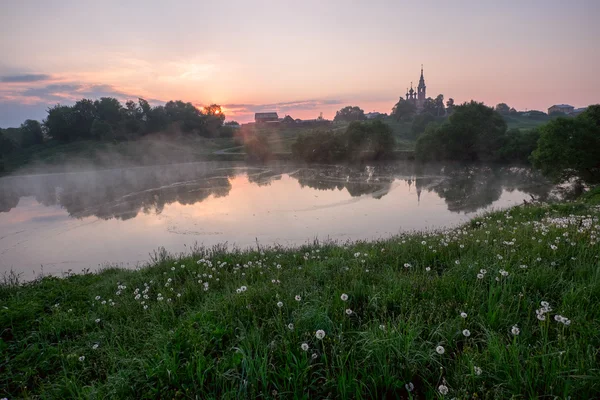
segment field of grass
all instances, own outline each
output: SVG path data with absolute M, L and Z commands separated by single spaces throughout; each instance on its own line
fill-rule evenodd
M 406 234 L 384 241 L 347 244 L 316 244 L 297 249 L 273 248 L 228 252 L 221 248 L 199 249 L 187 257 L 160 256 L 153 265 L 136 271 L 108 269 L 100 273 L 41 279 L 17 286 L 7 280 L 0 288 L 0 398 L 174 398 L 178 399 L 291 398 L 462 398 L 504 399 L 513 398 L 597 398 L 600 391 L 600 208 L 576 203 L 559 205 L 518 207 L 480 217 L 459 228 L 437 232 Z

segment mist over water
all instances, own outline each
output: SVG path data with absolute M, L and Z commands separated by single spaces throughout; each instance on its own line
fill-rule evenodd
M 302 245 L 315 239 L 340 241 L 383 238 L 405 231 L 431 229 L 454 226 L 471 218 L 476 212 L 519 204 L 532 196 L 543 201 L 551 195 L 551 185 L 527 168 L 447 165 L 419 165 L 409 162 L 382 163 L 364 166 L 298 166 L 287 162 L 254 167 L 241 163 L 204 162 L 161 166 L 0 178 L 0 273 L 13 269 L 30 279 L 42 271 L 46 274 L 58 274 L 70 269 L 76 272 L 89 268 L 93 270 L 104 264 L 116 264 L 131 268 L 148 262 L 151 252 L 163 247 L 170 252 L 186 252 L 195 244 L 209 246 L 222 243 L 243 248 L 259 245 Z

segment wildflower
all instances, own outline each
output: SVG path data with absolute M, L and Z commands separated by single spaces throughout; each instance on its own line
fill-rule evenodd
M 241 293 L 241 289 L 239 288 L 237 289 L 236 290 L 236 291 L 238 294 Z
M 458 265 L 460 264 L 460 260 L 455 260 L 455 264 Z
M 465 337 L 469 337 L 471 334 L 469 330 L 467 329 L 466 329 L 462 331 L 462 333 Z
M 436 347 L 436 352 L 441 355 L 445 353 L 445 351 L 444 347 L 440 345 Z
M 480 269 L 479 273 L 480 271 L 480 273 L 485 275 L 487 272 L 487 270 L 485 269 Z
M 379 326 L 380 331 L 381 330 L 385 330 L 385 325 L 381 324 Z
M 106 300 L 104 300 L 100 303 L 103 305 L 107 304 L 106 303 Z
M 100 345 L 96 343 L 96 345 L 95 343 L 92 347 L 92 349 L 96 350 L 99 346 Z
M 342 301 L 347 301 L 348 299 L 348 295 L 344 293 L 340 296 L 340 297 Z
M 70 314 L 73 310 L 72 309 L 68 309 L 67 313 L 68 311 Z
M 80 356 L 79 359 L 80 362 L 83 362 L 85 360 L 85 356 Z
M 100 323 L 101 320 L 99 318 L 95 320 L 96 323 Z
M 316 338 L 320 340 L 322 340 L 325 336 L 326 335 L 324 330 L 317 330 L 315 334 Z
M 283 304 L 281 301 L 277 303 L 277 306 L 280 308 L 284 307 L 283 306 Z
M 466 319 L 468 315 L 466 314 L 468 313 L 462 312 L 461 311 L 460 316 L 464 319 Z
M 143 307 L 145 311 L 148 307 L 148 305 L 145 305 Z
M 484 277 L 484 275 L 480 273 L 478 273 L 477 276 L 478 279 L 483 279 Z
M 411 267 L 411 264 L 410 263 L 406 263 L 405 262 L 404 267 L 407 268 Z
M 510 274 L 506 271 L 502 269 L 499 271 L 502 276 L 505 277 L 509 275 Z
M 300 295 L 296 295 L 295 298 L 295 300 L 299 302 L 300 300 L 301 302 L 301 296 Z
M 245 286 L 241 286 L 240 289 L 243 293 L 244 292 L 247 290 L 247 287 Z
M 482 374 L 482 369 L 480 367 L 476 366 L 474 366 L 474 370 L 475 374 L 479 376 L 480 375 Z
M 101 296 L 96 296 L 95 299 L 96 301 L 100 300 Z
M 319 356 L 315 353 L 313 353 L 311 357 L 313 360 L 317 358 Z
M 408 392 L 412 392 L 414 389 L 414 384 L 412 382 L 408 382 L 410 383 L 405 384 L 405 387 Z
M 308 352 L 309 347 L 310 346 L 306 343 L 302 343 L 301 345 L 301 349 L 306 352 L 307 350 Z
M 448 392 L 448 387 L 444 385 L 439 385 L 438 390 L 442 395 L 446 395 Z
M 175 271 L 175 267 L 171 267 L 171 271 Z
M 346 309 L 345 312 L 347 315 L 352 315 L 353 311 L 350 309 Z
M 520 333 L 520 329 L 515 325 L 511 328 L 511 332 L 514 336 L 518 336 Z
M 294 327 L 293 323 L 289 323 L 287 326 L 289 330 L 293 330 L 294 328 Z

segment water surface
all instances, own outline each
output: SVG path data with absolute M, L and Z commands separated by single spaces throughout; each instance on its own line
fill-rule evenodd
M 385 238 L 404 231 L 451 227 L 466 221 L 480 211 L 519 204 L 532 196 L 545 199 L 551 187 L 528 169 L 431 165 L 419 166 L 409 162 L 379 164 L 358 167 L 340 166 L 297 166 L 285 163 L 263 166 L 210 162 L 86 172 L 0 178 L 0 273 L 12 269 L 30 278 L 40 273 L 57 274 L 71 269 L 76 272 L 108 263 L 131 267 L 148 262 L 151 252 L 161 247 L 170 252 L 185 252 L 195 244 L 210 246 L 219 243 L 244 248 L 259 245 L 300 245 L 317 239 L 338 241 Z

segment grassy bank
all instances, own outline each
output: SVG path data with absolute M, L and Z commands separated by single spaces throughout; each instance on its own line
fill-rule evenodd
M 436 233 L 402 235 L 391 240 L 347 245 L 316 245 L 298 249 L 273 248 L 250 252 L 226 252 L 215 248 L 181 258 L 162 257 L 153 266 L 136 271 L 111 269 L 95 274 L 43 279 L 20 286 L 6 284 L 0 287 L 0 352 L 0 397 L 19 398 L 277 398 L 528 398 L 548 397 L 595 398 L 600 392 L 600 278 L 598 206 L 570 205 L 520 207 L 479 218 L 460 228 Z

